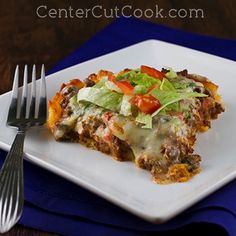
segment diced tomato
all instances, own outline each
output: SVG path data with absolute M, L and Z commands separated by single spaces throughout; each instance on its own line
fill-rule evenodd
M 109 121 L 113 115 L 113 113 L 111 112 L 105 112 L 103 115 L 103 119 L 104 117 L 105 121 Z
M 116 77 L 113 75 L 109 75 L 108 78 L 108 80 L 113 81 L 111 82 L 115 83 L 116 86 L 120 88 L 122 92 L 126 95 L 132 95 L 133 93 L 133 89 L 134 89 L 132 85 L 131 86 L 130 82 L 124 80 L 120 81 L 116 81 Z
M 150 94 L 147 94 L 143 95 L 137 95 L 135 96 L 130 100 L 131 104 L 136 105 L 141 111 L 145 113 L 150 114 L 156 111 L 161 105 L 158 99 L 157 99 Z
M 103 137 L 103 139 L 107 142 L 111 142 L 112 140 L 112 136 L 111 132 L 106 133 Z
M 108 76 L 108 80 L 114 82 L 116 82 L 116 78 L 113 74 L 109 74 Z
M 157 70 L 157 69 L 143 65 L 142 65 L 140 69 L 142 73 L 145 73 L 149 75 L 150 76 L 154 77 L 154 78 L 162 80 L 165 76 L 165 74 L 160 71 Z
M 125 95 L 132 95 L 133 93 L 133 86 L 127 81 L 116 81 L 115 83 L 122 91 Z

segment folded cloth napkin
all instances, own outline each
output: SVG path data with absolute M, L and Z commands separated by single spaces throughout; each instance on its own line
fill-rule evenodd
M 197 223 L 204 225 L 209 224 L 213 225 L 218 229 L 222 229 L 230 235 L 236 235 L 236 180 L 230 183 L 172 220 L 164 224 L 158 225 L 152 224 L 136 217 L 118 207 L 74 184 L 64 179 L 34 165 L 28 162 L 24 162 L 25 184 L 25 208 L 19 224 L 51 232 L 67 235 L 125 235 L 129 236 L 136 235 L 152 235 L 157 232 L 174 232 L 187 225 L 193 225 Z M 232 40 L 219 39 L 188 33 L 136 19 L 119 18 L 92 38 L 81 47 L 62 61 L 48 72 L 48 74 L 78 63 L 147 39 L 157 39 L 178 44 L 210 53 L 231 59 L 236 61 L 236 41 Z M 0 163 L 1 165 L 7 153 L 0 150 Z

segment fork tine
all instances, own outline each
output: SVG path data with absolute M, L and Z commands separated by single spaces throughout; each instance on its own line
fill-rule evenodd
M 19 79 L 19 66 L 17 65 L 15 70 L 13 86 L 12 90 L 11 103 L 9 109 L 7 121 L 8 125 L 11 121 L 12 123 L 17 117 L 17 107 L 19 92 L 18 93 Z
M 38 115 L 38 119 L 40 123 L 44 123 L 46 119 L 47 115 L 47 108 L 46 87 L 45 74 L 45 70 L 44 65 L 42 65 L 41 72 L 41 77 L 40 94 L 39 108 Z
M 35 111 L 36 95 L 36 69 L 34 64 L 33 66 L 32 73 L 32 77 L 31 92 L 30 110 L 29 113 L 29 119 L 33 119 L 35 116 Z
M 25 65 L 24 70 L 24 75 L 23 88 L 22 99 L 21 104 L 20 117 L 22 118 L 26 116 L 27 103 L 28 93 L 28 69 L 27 65 Z

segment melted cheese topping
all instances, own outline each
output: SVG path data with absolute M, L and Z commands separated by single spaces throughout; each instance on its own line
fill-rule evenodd
M 180 139 L 186 138 L 189 133 L 189 128 L 185 122 L 178 116 L 159 114 L 153 120 L 153 129 L 147 129 L 141 128 L 141 125 L 135 122 L 134 118 L 112 113 L 112 117 L 108 120 L 104 120 L 106 127 L 99 126 L 95 132 L 95 135 L 101 138 L 106 142 L 110 141 L 104 138 L 111 134 L 124 141 L 129 145 L 132 150 L 135 157 L 135 162 L 138 163 L 140 158 L 142 158 L 157 161 L 160 166 L 165 167 L 167 164 L 167 158 L 163 155 L 162 148 L 165 143 L 171 143 L 172 139 L 182 138 Z M 92 104 L 88 105 L 80 103 L 74 103 L 73 98 L 72 98 L 69 105 L 71 107 L 72 115 L 61 120 L 54 134 L 57 139 L 62 138 L 69 130 L 73 130 L 79 134 L 83 133 L 83 123 L 89 122 L 90 118 L 95 118 L 102 119 L 102 115 L 104 114 L 104 109 Z M 195 107 L 195 99 L 187 99 L 182 101 L 182 107 L 188 110 L 190 106 Z
M 117 115 L 119 116 L 114 116 L 109 120 L 107 124 L 110 129 L 115 136 L 124 141 L 128 143 L 132 150 L 134 154 L 136 163 L 138 163 L 138 159 L 143 157 L 158 160 L 160 166 L 165 166 L 167 161 L 161 152 L 163 144 L 169 141 L 167 140 L 175 135 L 183 136 L 187 135 L 187 126 L 180 119 L 176 117 L 164 116 L 159 116 L 154 122 L 152 129 L 144 129 L 139 125 L 135 123 L 132 119 L 121 116 Z

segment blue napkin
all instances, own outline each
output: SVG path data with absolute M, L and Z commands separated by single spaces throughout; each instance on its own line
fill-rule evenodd
M 25 208 L 19 224 L 51 232 L 67 235 L 125 235 L 129 236 L 138 235 L 148 235 L 157 232 L 168 232 L 196 223 L 212 224 L 223 229 L 230 235 L 236 235 L 236 180 L 230 183 L 172 220 L 162 225 L 157 225 L 149 223 L 132 215 L 118 207 L 74 184 L 64 179 L 34 165 L 28 162 L 24 162 L 25 184 Z M 220 39 L 188 33 L 136 19 L 119 18 L 96 35 L 73 53 L 64 59 L 53 68 L 47 71 L 49 74 L 78 63 L 147 39 L 157 39 L 178 44 L 224 57 L 229 59 L 236 60 L 236 41 L 232 40 Z M 0 163 L 1 165 L 7 153 L 0 150 Z

